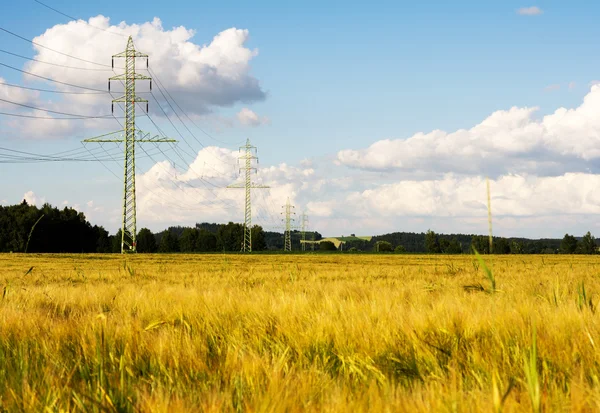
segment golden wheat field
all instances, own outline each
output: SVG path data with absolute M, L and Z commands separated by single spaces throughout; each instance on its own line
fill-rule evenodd
M 495 277 L 497 290 L 493 295 L 483 267 L 474 256 L 355 255 L 142 255 L 125 257 L 114 255 L 28 255 L 0 254 L 0 407 L 5 411 L 189 412 L 366 411 L 385 412 L 596 411 L 600 410 L 600 326 L 595 309 L 600 299 L 600 258 L 580 256 L 508 256 L 484 257 Z

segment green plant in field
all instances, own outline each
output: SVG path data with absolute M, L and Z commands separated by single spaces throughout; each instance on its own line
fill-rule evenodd
M 473 248 L 473 250 L 480 265 L 483 269 L 484 273 L 486 277 L 490 283 L 490 289 L 489 294 L 493 294 L 497 291 L 496 286 L 496 280 L 492 270 L 489 268 L 481 256 L 475 248 Z
M 532 343 L 529 351 L 529 355 L 524 355 L 524 371 L 526 380 L 525 383 L 530 399 L 533 413 L 541 413 L 541 388 L 539 374 L 537 368 L 537 336 L 534 324 L 532 334 Z
M 25 251 L 23 252 L 27 253 L 29 244 L 34 230 L 37 225 L 41 220 L 44 216 L 44 214 L 41 215 L 39 219 L 35 222 L 30 231 L 28 237 L 25 249 Z
M 131 277 L 135 277 L 136 273 L 135 269 L 132 268 L 127 261 L 128 260 L 123 260 L 123 270 L 125 273 L 125 274 L 130 276 Z
M 556 284 L 553 290 L 553 302 L 556 308 L 557 307 L 559 306 L 560 298 L 559 300 L 560 294 L 560 284 L 558 278 L 556 281 Z
M 592 298 L 588 296 L 586 291 L 584 282 L 583 281 L 578 285 L 577 292 L 577 305 L 580 311 L 583 311 L 585 307 L 589 308 L 592 313 L 595 313 L 595 307 Z

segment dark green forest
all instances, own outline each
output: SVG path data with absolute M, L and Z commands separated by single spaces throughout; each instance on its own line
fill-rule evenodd
M 89 223 L 84 214 L 71 208 L 59 209 L 46 204 L 39 208 L 24 201 L 20 204 L 11 206 L 0 206 L 0 252 L 71 253 L 120 253 L 120 232 L 111 236 L 105 228 Z M 142 227 L 137 238 L 137 248 L 139 253 L 152 253 L 239 252 L 243 237 L 243 224 L 230 222 L 226 224 L 200 223 L 193 227 L 176 226 L 157 233 Z M 432 231 L 424 233 L 397 232 L 376 236 L 369 241 L 356 239 L 345 242 L 341 249 L 345 252 L 410 253 L 470 254 L 474 249 L 483 254 L 490 254 L 489 236 L 470 234 L 438 234 Z M 579 238 L 567 233 L 562 239 L 533 239 L 493 237 L 493 254 L 595 254 L 598 250 L 596 239 L 589 232 Z M 282 251 L 284 244 L 284 233 L 265 231 L 260 225 L 252 228 L 252 241 L 253 251 Z M 301 235 L 299 231 L 292 231 L 292 250 L 301 251 Z M 318 242 L 314 249 L 318 251 L 337 251 L 331 242 Z M 305 239 L 320 241 L 323 237 L 317 232 L 308 232 Z M 312 251 L 312 247 L 307 244 L 306 251 Z

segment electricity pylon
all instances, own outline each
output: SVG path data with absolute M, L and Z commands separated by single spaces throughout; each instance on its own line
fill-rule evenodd
M 291 223 L 294 219 L 290 216 L 296 213 L 291 210 L 296 207 L 291 205 L 288 197 L 286 204 L 283 208 L 285 208 L 285 234 L 284 251 L 292 251 L 291 242 Z
M 121 130 L 82 141 L 86 143 L 105 143 L 114 142 L 119 143 L 124 142 L 124 187 L 123 206 L 121 252 L 136 252 L 137 248 L 136 239 L 136 197 L 135 174 L 135 149 L 136 143 L 150 142 L 154 143 L 165 142 L 176 142 L 176 140 L 159 138 L 159 136 L 150 137 L 150 134 L 137 129 L 135 125 L 135 104 L 145 102 L 148 111 L 148 101 L 137 96 L 135 90 L 135 80 L 150 80 L 150 91 L 152 87 L 151 77 L 136 73 L 136 58 L 144 58 L 148 59 L 148 55 L 139 52 L 135 50 L 132 38 L 130 35 L 125 51 L 112 56 L 113 68 L 115 58 L 126 58 L 125 73 L 109 78 L 108 87 L 109 93 L 111 80 L 125 81 L 125 94 L 112 101 L 112 107 L 114 112 L 114 103 L 125 103 L 125 128 Z
M 240 147 L 240 152 L 243 148 L 246 151 L 238 158 L 245 161 L 245 166 L 239 170 L 245 169 L 245 179 L 244 183 L 234 184 L 228 186 L 228 188 L 245 188 L 245 208 L 244 231 L 244 237 L 241 250 L 244 252 L 252 252 L 252 246 L 251 229 L 252 223 L 251 194 L 251 189 L 262 188 L 269 188 L 269 186 L 253 184 L 251 180 L 251 175 L 252 171 L 257 171 L 257 168 L 252 166 L 252 160 L 256 159 L 258 164 L 257 150 L 256 146 L 252 146 L 248 138 L 245 146 Z
M 306 232 L 308 221 L 308 216 L 304 212 L 301 216 L 301 226 L 302 252 L 306 251 Z

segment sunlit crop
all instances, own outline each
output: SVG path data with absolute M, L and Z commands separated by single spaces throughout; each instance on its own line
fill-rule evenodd
M 494 256 L 493 261 L 493 288 L 480 261 L 474 256 L 348 255 L 259 255 L 65 256 L 0 254 L 0 407 L 9 411 L 144 411 L 171 412 L 370 411 L 483 411 L 600 411 L 600 327 L 596 311 L 600 290 L 600 258 L 581 256 Z

